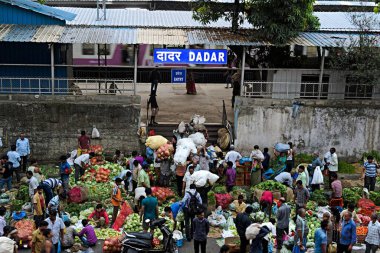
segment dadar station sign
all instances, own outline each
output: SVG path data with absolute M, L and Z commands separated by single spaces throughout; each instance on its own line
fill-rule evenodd
M 154 49 L 154 63 L 157 64 L 227 64 L 227 50 L 211 49 Z

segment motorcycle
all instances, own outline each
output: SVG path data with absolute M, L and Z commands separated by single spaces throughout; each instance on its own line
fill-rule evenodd
M 121 241 L 122 247 L 122 253 L 174 253 L 178 252 L 176 244 L 173 238 L 173 234 L 165 225 L 166 220 L 163 217 L 150 223 L 150 221 L 146 219 L 146 223 L 150 225 L 151 230 L 158 228 L 160 229 L 163 235 L 163 248 L 159 249 L 155 249 L 152 247 L 153 235 L 147 232 L 140 232 L 128 233 L 123 231 L 124 236 Z

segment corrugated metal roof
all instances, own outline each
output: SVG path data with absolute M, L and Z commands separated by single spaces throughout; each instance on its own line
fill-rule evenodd
M 328 1 L 322 0 L 324 1 L 316 1 L 314 2 L 314 6 L 346 6 L 359 7 L 363 6 L 363 7 L 367 6 L 370 7 L 374 7 L 375 5 L 375 3 L 370 1 L 369 2 L 353 1 L 339 1 L 331 0 L 333 1 Z
M 72 13 L 52 7 L 40 4 L 39 3 L 28 0 L 0 0 L 0 2 L 18 6 L 18 7 L 36 12 L 54 18 L 62 20 L 70 21 L 74 19 L 76 15 Z
M 34 26 L 28 25 L 14 25 L 4 24 L 0 26 L 0 41 L 5 42 L 29 42 L 52 43 L 65 43 L 69 44 L 76 43 L 113 44 L 159 44 L 186 45 L 205 44 L 225 46 L 231 45 L 250 46 L 271 45 L 268 42 L 255 39 L 253 31 L 246 30 L 242 30 L 237 34 L 233 34 L 227 29 L 171 29 L 135 28 L 101 27 L 69 26 L 47 25 Z M 352 41 L 358 39 L 358 35 L 350 33 L 306 32 L 300 33 L 298 37 L 293 39 L 289 44 L 296 44 L 306 46 L 336 47 L 349 45 Z M 378 45 L 380 48 L 380 36 L 372 35 L 378 39 Z
M 223 19 L 204 25 L 192 18 L 192 11 L 151 11 L 144 9 L 107 9 L 107 20 L 99 21 L 96 20 L 96 8 L 59 7 L 59 9 L 77 14 L 77 17 L 73 20 L 66 23 L 70 25 L 107 26 L 120 27 L 134 27 L 155 28 L 160 27 L 171 28 L 227 28 L 231 27 L 231 23 Z M 350 22 L 350 15 L 360 13 L 334 12 L 315 12 L 314 15 L 320 20 L 320 31 L 354 31 L 358 29 Z M 380 17 L 372 12 L 368 12 L 367 15 L 378 21 L 373 27 L 373 31 L 380 31 Z M 253 26 L 244 21 L 240 28 L 247 29 L 251 28 Z
M 137 34 L 136 29 L 130 28 L 117 28 L 85 27 L 66 27 L 62 35 L 61 39 L 61 43 L 91 43 L 98 44 L 96 43 L 103 44 L 116 44 L 120 43 L 125 44 L 134 44 L 137 39 Z
M 156 27 L 177 28 L 227 28 L 231 27 L 231 23 L 222 19 L 207 25 L 204 25 L 192 18 L 192 11 L 151 11 L 144 9 L 107 9 L 107 20 L 96 21 L 97 13 L 95 8 L 58 7 L 60 9 L 77 14 L 77 17 L 73 20 L 66 23 L 69 25 L 78 25 L 101 26 L 126 27 L 137 27 L 152 28 Z M 242 24 L 244 28 L 251 28 L 251 26 Z
M 30 25 L 14 25 L 4 24 L 0 26 L 0 41 L 7 42 L 51 42 L 58 43 L 65 28 L 63 26 L 51 25 L 42 25 L 38 26 Z
M 319 18 L 320 26 L 320 31 L 357 31 L 358 29 L 351 21 L 351 17 L 354 15 L 361 16 L 365 16 L 369 18 L 373 19 L 373 27 L 371 27 L 371 31 L 376 31 L 376 32 L 380 31 L 380 16 L 372 12 L 319 12 L 315 12 L 314 15 Z

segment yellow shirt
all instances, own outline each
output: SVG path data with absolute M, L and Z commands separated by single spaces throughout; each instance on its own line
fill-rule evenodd
M 241 213 L 245 212 L 246 207 L 247 207 L 246 203 L 242 202 L 243 203 L 239 204 L 238 200 L 234 200 L 236 201 L 233 201 L 234 206 L 235 204 L 235 209 L 237 213 Z
M 37 230 L 33 231 L 32 236 L 32 244 L 34 245 L 35 251 L 33 252 L 37 253 L 41 253 L 43 244 L 44 244 L 45 240 L 45 238 L 42 233 L 38 228 Z
M 34 208 L 34 215 L 43 215 L 43 214 L 45 207 L 45 201 L 43 195 L 37 192 L 34 196 L 33 199 L 33 204 L 36 204 L 36 208 Z

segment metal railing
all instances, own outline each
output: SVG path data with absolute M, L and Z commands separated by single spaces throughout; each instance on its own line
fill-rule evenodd
M 354 85 L 355 88 L 349 88 L 353 86 L 340 83 L 325 83 L 281 82 L 246 81 L 244 83 L 242 95 L 243 97 L 262 98 L 291 99 L 301 98 L 302 99 L 380 99 L 380 89 L 376 89 L 376 85 Z
M 0 94 L 12 94 L 16 93 L 25 94 L 49 94 L 66 95 L 70 94 L 75 95 L 93 95 L 97 94 L 120 95 L 129 95 L 134 94 L 136 86 L 133 80 L 127 79 L 76 79 L 54 78 L 56 79 L 48 78 L 27 78 L 5 77 L 0 77 Z

